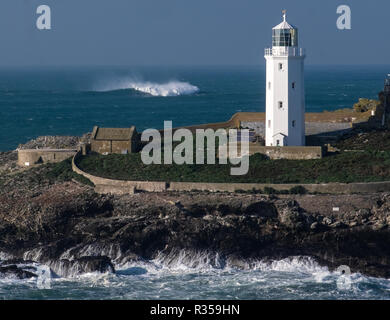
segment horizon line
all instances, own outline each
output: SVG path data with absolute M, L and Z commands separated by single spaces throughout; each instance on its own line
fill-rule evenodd
M 241 67 L 265 67 L 265 64 L 133 64 L 135 65 L 127 64 L 64 64 L 30 65 L 22 65 L 0 65 L 0 68 L 13 68 L 17 69 L 26 68 L 117 68 L 121 67 L 126 68 L 145 68 L 149 67 L 166 68 L 178 67 L 193 68 L 205 68 L 209 67 L 226 68 L 230 67 L 234 68 Z M 359 64 L 345 64 L 339 63 L 327 64 L 323 64 L 309 63 L 304 66 L 317 67 L 330 67 L 328 66 L 341 67 L 345 66 L 354 67 L 389 67 L 390 63 L 388 64 L 377 63 Z

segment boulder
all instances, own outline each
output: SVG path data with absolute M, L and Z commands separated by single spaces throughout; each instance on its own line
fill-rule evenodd
M 23 279 L 35 278 L 38 276 L 34 273 L 30 271 L 24 269 L 26 269 L 27 268 L 20 267 L 14 264 L 10 265 L 0 266 L 0 277 L 8 277 L 12 278 Z
M 308 215 L 304 214 L 299 206 L 293 201 L 288 204 L 288 206 L 279 209 L 279 221 L 288 228 L 300 230 L 305 228 L 309 226 L 310 219 Z

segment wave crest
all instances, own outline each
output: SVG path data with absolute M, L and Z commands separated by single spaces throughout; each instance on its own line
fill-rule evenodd
M 127 80 L 125 81 L 121 81 L 113 84 L 107 85 L 97 90 L 98 91 L 104 92 L 130 89 L 134 90 L 150 95 L 155 96 L 166 97 L 173 96 L 190 95 L 199 92 L 199 88 L 187 82 L 174 81 L 170 81 L 165 83 L 159 83 L 146 81 L 139 81 Z

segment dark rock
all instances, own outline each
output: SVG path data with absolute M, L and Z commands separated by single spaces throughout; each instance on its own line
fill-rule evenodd
M 357 213 L 355 214 L 359 217 L 363 219 L 367 219 L 372 215 L 371 210 L 370 210 L 366 208 L 361 208 L 363 209 L 359 209 Z
M 344 223 L 340 221 L 336 221 L 338 222 L 333 223 L 330 225 L 329 226 L 329 227 L 334 228 L 345 228 L 347 225 Z
M 315 222 L 311 224 L 310 229 L 313 230 L 318 230 L 320 226 L 321 225 L 317 222 Z
M 1 266 L 0 269 L 0 277 L 8 277 L 21 279 L 25 279 L 34 278 L 38 276 L 36 274 L 16 265 L 9 265 L 7 266 Z
M 278 212 L 273 204 L 265 201 L 259 201 L 261 202 L 256 202 L 247 206 L 243 212 L 245 214 L 250 215 L 254 215 L 262 217 L 269 217 L 274 218 L 278 216 Z
M 290 202 L 288 206 L 279 211 L 279 218 L 280 222 L 288 228 L 300 230 L 307 227 L 309 222 L 308 216 L 301 212 L 297 206 L 293 206 Z
M 18 258 L 30 259 L 49 266 L 58 274 L 67 276 L 88 272 L 114 272 L 113 263 L 136 259 L 152 260 L 160 252 L 178 252 L 174 250 L 210 251 L 225 257 L 236 257 L 237 264 L 253 259 L 272 258 L 278 259 L 302 255 L 315 257 L 323 265 L 338 267 L 344 264 L 350 266 L 353 272 L 358 271 L 369 275 L 390 277 L 390 229 L 383 224 L 388 224 L 390 208 L 390 194 L 372 195 L 382 201 L 379 208 L 374 200 L 371 209 L 355 211 L 361 206 L 363 195 L 289 195 L 277 197 L 255 195 L 220 193 L 143 193 L 132 195 L 114 196 L 98 195 L 89 188 L 67 181 L 63 182 L 47 180 L 48 166 L 42 166 L 14 176 L 6 176 L 0 191 L 0 251 Z M 329 203 L 345 203 L 350 204 L 350 209 L 342 214 L 329 215 Z M 366 224 L 361 224 L 362 219 L 367 219 Z M 377 229 L 379 221 L 384 225 Z M 1 268 L 10 266 L 2 264 Z
M 387 223 L 382 222 L 378 222 L 376 223 L 372 226 L 374 230 L 380 230 L 384 229 L 388 227 Z
M 324 217 L 322 220 L 322 223 L 326 225 L 330 226 L 333 222 L 332 218 L 328 217 Z

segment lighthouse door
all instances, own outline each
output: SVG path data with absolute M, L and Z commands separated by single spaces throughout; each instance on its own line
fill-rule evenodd
M 273 145 L 276 146 L 287 146 L 287 139 L 286 135 L 285 135 L 281 133 L 278 133 L 273 136 Z

